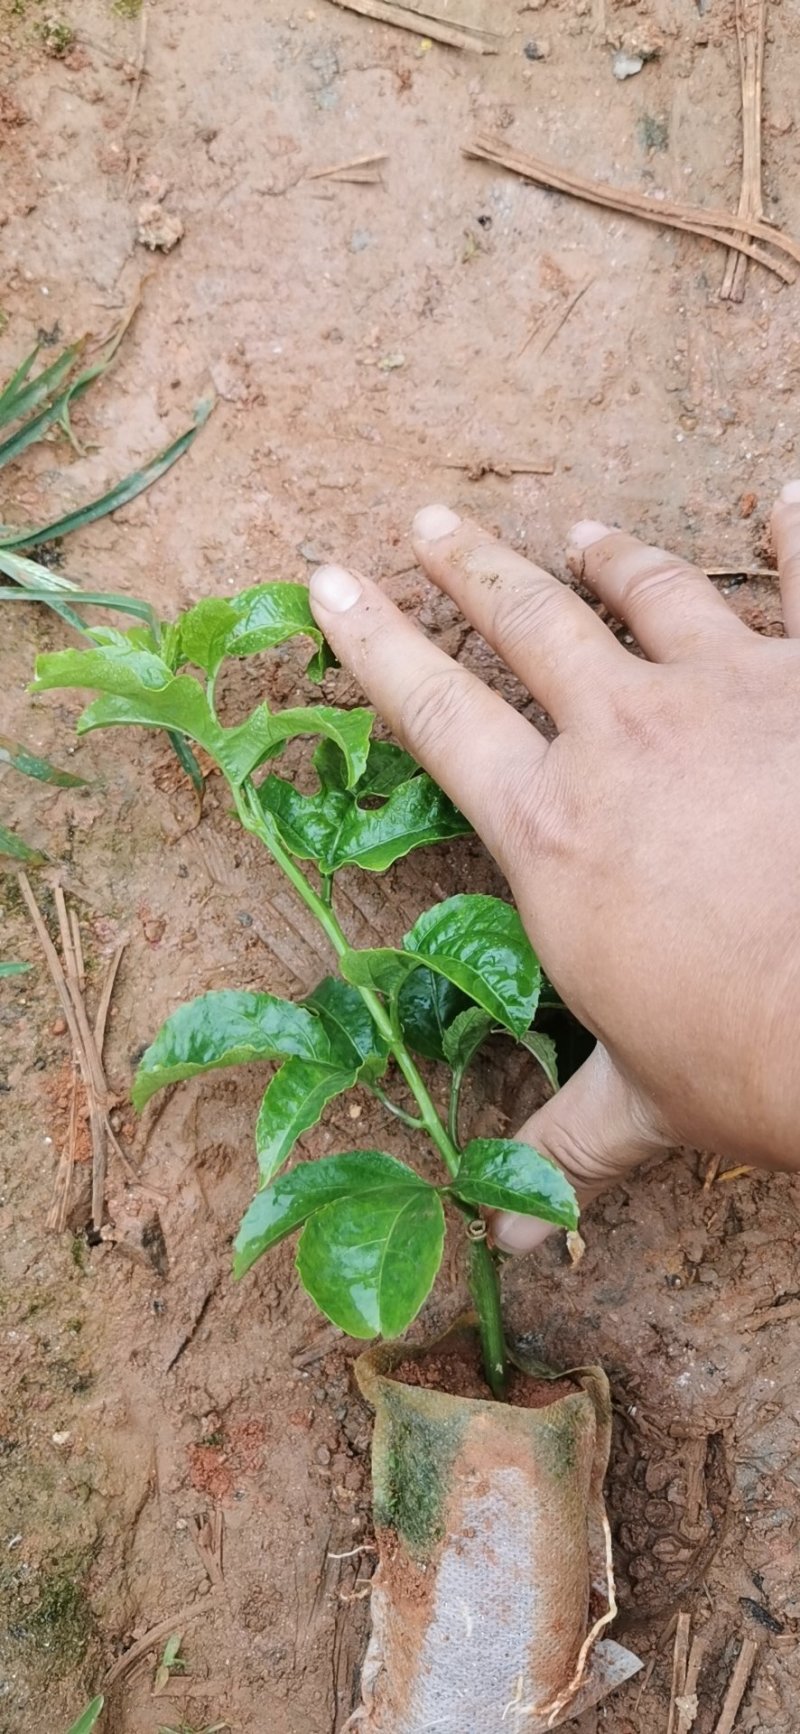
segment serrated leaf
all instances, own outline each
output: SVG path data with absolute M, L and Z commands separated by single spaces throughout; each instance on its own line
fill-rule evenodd
M 267 1086 L 257 1118 L 255 1137 L 257 1158 L 261 1185 L 266 1185 L 278 1171 L 289 1155 L 298 1137 L 317 1123 L 328 1102 L 353 1086 L 358 1077 L 359 1067 L 343 1068 L 322 1063 L 290 1058 L 278 1070 Z
M 133 1105 L 139 1110 L 159 1088 L 214 1069 L 261 1060 L 296 1058 L 331 1062 L 330 1044 L 322 1022 L 303 1007 L 269 994 L 222 990 L 205 994 L 179 1007 L 165 1022 L 140 1062 L 132 1092 Z
M 310 1217 L 303 1231 L 295 1261 L 304 1288 L 328 1318 L 351 1336 L 362 1339 L 380 1335 L 393 1339 L 401 1334 L 416 1316 L 430 1292 L 442 1258 L 445 1224 L 441 1200 L 435 1190 L 418 1181 L 415 1187 L 395 1187 L 367 1196 L 362 1193 L 338 1199 Z
M 388 1057 L 388 1044 L 377 1028 L 360 994 L 346 982 L 332 975 L 323 979 L 303 1003 L 320 1018 L 326 1030 L 334 1056 L 346 1069 L 353 1064 L 372 1078 L 379 1077 L 385 1068 Z
M 475 1139 L 466 1146 L 453 1186 L 454 1192 L 467 1202 L 531 1215 L 569 1230 L 576 1229 L 579 1218 L 579 1208 L 575 1192 L 561 1169 L 550 1159 L 523 1142 L 511 1140 Z
M 0 855 L 15 860 L 32 864 L 40 864 L 48 858 L 43 853 L 30 846 L 14 832 L 4 826 L 0 825 Z
M 273 648 L 298 635 L 309 637 L 317 647 L 307 671 L 312 679 L 319 680 L 334 659 L 311 612 L 307 588 L 297 583 L 269 583 L 253 587 L 232 598 L 208 598 L 182 616 L 180 624 L 182 659 L 192 662 L 213 677 L 226 656 L 243 657 Z
M 91 1734 L 103 1710 L 105 1701 L 104 1696 L 100 1695 L 93 1699 L 69 1730 L 67 1734 Z
M 430 1059 L 441 1060 L 446 1058 L 445 1038 L 448 1027 L 470 1005 L 467 996 L 446 977 L 426 968 L 417 968 L 403 983 L 398 998 L 398 1014 L 405 1039 L 414 1051 Z
M 515 908 L 501 900 L 490 896 L 462 894 L 451 898 L 424 913 L 403 940 L 404 950 L 415 953 L 450 980 L 514 1034 L 522 1035 L 531 1023 L 538 1001 L 541 977 L 539 965 Z
M 492 1017 L 480 1007 L 470 1007 L 456 1016 L 443 1033 L 443 1043 L 444 1057 L 454 1071 L 461 1075 L 492 1028 Z
M 557 1091 L 559 1087 L 556 1044 L 550 1037 L 538 1031 L 529 1030 L 519 1038 L 522 1045 L 536 1058 L 553 1090 Z
M 15 961 L 8 961 L 4 962 L 0 962 L 0 979 L 4 979 L 28 973 L 34 967 L 29 962 Z
M 258 1192 L 247 1210 L 234 1243 L 234 1276 L 242 1276 L 263 1252 L 283 1239 L 312 1215 L 336 1199 L 356 1193 L 366 1198 L 390 1189 L 421 1187 L 424 1183 L 405 1164 L 380 1151 L 360 1150 L 302 1163 Z
M 85 779 L 60 769 L 45 759 L 33 754 L 21 743 L 15 742 L 6 736 L 0 734 L 0 763 L 4 762 L 22 774 L 54 786 L 65 788 L 87 786 Z

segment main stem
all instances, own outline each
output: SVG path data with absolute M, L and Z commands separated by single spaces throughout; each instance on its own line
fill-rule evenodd
M 331 906 L 315 890 L 285 848 L 269 815 L 264 813 L 251 782 L 233 789 L 238 815 L 244 827 L 259 838 L 319 924 L 340 960 L 351 951 L 348 941 Z M 470 1252 L 470 1288 L 478 1315 L 480 1337 L 487 1379 L 494 1396 L 500 1400 L 505 1393 L 506 1362 L 497 1265 L 485 1239 L 472 1241 Z M 422 1126 L 441 1155 L 452 1179 L 460 1167 L 460 1152 L 441 1119 L 425 1083 L 402 1038 L 402 1032 L 377 994 L 367 986 L 358 986 L 358 992 L 390 1050 L 420 1110 Z M 462 1212 L 469 1217 L 469 1207 L 461 1205 Z

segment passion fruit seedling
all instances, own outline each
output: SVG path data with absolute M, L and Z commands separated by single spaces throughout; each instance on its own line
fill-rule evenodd
M 100 694 L 78 720 L 78 733 L 122 723 L 169 729 L 208 752 L 228 782 L 239 821 L 265 846 L 329 941 L 339 967 L 300 1004 L 267 992 L 211 991 L 179 1007 L 165 1022 L 141 1061 L 132 1092 L 137 1109 L 161 1088 L 218 1068 L 260 1060 L 281 1062 L 265 1089 L 255 1129 L 259 1187 L 235 1238 L 234 1271 L 241 1277 L 265 1251 L 299 1229 L 297 1265 L 301 1283 L 325 1315 L 354 1338 L 399 1337 L 420 1311 L 442 1262 L 447 1202 L 468 1239 L 471 1290 L 478 1313 L 486 1376 L 497 1397 L 504 1393 L 506 1362 L 497 1266 L 478 1207 L 513 1209 L 572 1230 L 579 1220 L 575 1194 L 558 1167 L 527 1145 L 510 1139 L 460 1138 L 459 1099 L 466 1069 L 487 1037 L 498 1030 L 526 1044 L 556 1086 L 554 1044 L 532 1027 L 541 995 L 542 972 L 514 907 L 486 895 L 456 895 L 426 910 L 393 948 L 353 948 L 336 911 L 335 876 L 344 867 L 381 872 L 413 849 L 469 833 L 468 823 L 428 775 L 399 746 L 373 739 L 373 712 L 314 703 L 274 712 L 263 702 L 238 726 L 224 726 L 217 713 L 214 691 L 222 662 L 271 649 L 301 633 L 316 645 L 307 673 L 318 682 L 332 661 L 300 584 L 270 582 L 231 598 L 208 598 L 156 634 L 144 623 L 126 632 L 96 628 L 91 649 L 39 656 L 33 691 L 78 686 Z M 386 1150 L 351 1150 L 286 1167 L 298 1137 L 318 1122 L 327 1104 L 357 1083 L 367 1086 L 392 1114 L 429 1139 L 444 1167 L 437 1185 Z M 288 742 L 304 735 L 319 738 L 312 758 L 319 788 L 309 795 L 271 768 Z M 449 1112 L 442 1117 L 418 1063 L 420 1055 L 450 1069 Z M 406 1103 L 393 1100 L 383 1087 L 392 1062 L 410 1094 Z

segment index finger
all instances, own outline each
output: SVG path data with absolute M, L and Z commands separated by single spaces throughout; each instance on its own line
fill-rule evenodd
M 547 752 L 546 742 L 529 723 L 478 679 L 433 645 L 375 584 L 340 567 L 326 566 L 312 576 L 309 593 L 314 616 L 339 659 L 353 673 L 390 728 L 457 805 L 501 863 L 508 855 L 509 816 L 520 804 L 521 793 Z

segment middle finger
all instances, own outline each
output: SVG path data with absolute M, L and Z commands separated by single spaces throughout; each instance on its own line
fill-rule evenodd
M 463 612 L 562 729 L 588 711 L 596 711 L 597 700 L 603 691 L 641 678 L 641 669 L 583 601 L 565 584 L 499 542 L 475 522 L 460 519 L 445 506 L 431 506 L 418 513 L 413 526 L 413 547 L 427 574 L 458 603 Z

